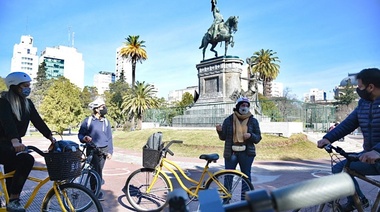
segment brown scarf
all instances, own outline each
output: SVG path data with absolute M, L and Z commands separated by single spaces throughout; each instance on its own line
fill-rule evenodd
M 247 129 L 247 125 L 249 118 L 252 115 L 249 111 L 248 113 L 244 115 L 240 114 L 236 111 L 235 110 L 233 117 L 233 131 L 234 129 L 233 142 L 235 144 L 243 144 L 244 142 L 244 136 L 243 138 L 244 133 L 247 133 L 248 127 Z

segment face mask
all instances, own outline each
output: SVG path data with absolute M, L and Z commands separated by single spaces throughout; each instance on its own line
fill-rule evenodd
M 100 115 L 103 116 L 107 114 L 107 108 L 104 106 L 102 110 L 99 110 Z
M 243 115 L 247 114 L 249 112 L 249 108 L 247 107 L 240 107 L 239 109 L 239 113 Z
M 371 98 L 371 93 L 366 91 L 367 86 L 366 88 L 362 90 L 358 88 L 356 88 L 356 91 L 360 98 L 361 98 L 365 100 L 369 101 L 373 100 Z
M 25 88 L 22 88 L 21 95 L 22 93 L 22 96 L 26 97 L 30 95 L 31 92 L 31 88 L 27 87 L 23 87 Z

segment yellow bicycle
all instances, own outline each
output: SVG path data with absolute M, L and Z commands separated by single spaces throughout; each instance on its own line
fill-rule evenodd
M 209 164 L 218 160 L 219 154 L 203 154 L 198 158 L 206 160 L 206 164 L 202 172 L 199 180 L 193 179 L 186 175 L 183 169 L 176 163 L 166 158 L 167 153 L 173 156 L 175 154 L 168 148 L 174 143 L 184 143 L 178 140 L 173 140 L 159 150 L 155 150 L 143 149 L 143 162 L 144 168 L 139 169 L 130 174 L 123 189 L 122 189 L 131 205 L 138 211 L 161 211 L 167 204 L 167 196 L 173 189 L 173 184 L 165 170 L 172 173 L 180 185 L 187 193 L 189 197 L 187 204 L 198 199 L 198 194 L 200 190 L 215 188 L 218 192 L 222 203 L 227 204 L 244 200 L 246 192 L 255 189 L 245 174 L 237 170 L 222 170 L 212 173 L 209 169 Z M 179 174 L 187 181 L 190 186 L 185 185 Z
M 42 202 L 41 211 L 45 212 L 64 211 L 62 212 L 73 211 L 78 211 L 99 212 L 103 211 L 102 207 L 99 201 L 92 192 L 85 187 L 79 184 L 69 183 L 67 178 L 77 176 L 81 173 L 80 164 L 80 152 L 45 153 L 36 147 L 32 146 L 27 146 L 27 150 L 32 150 L 44 157 L 47 167 L 38 166 L 34 166 L 32 170 L 44 172 L 48 172 L 49 176 L 42 178 L 29 176 L 27 180 L 37 183 L 24 206 L 27 209 L 33 202 L 42 187 L 52 181 L 53 181 L 52 186 L 46 193 Z M 1 204 L 0 211 L 6 211 L 6 206 L 9 202 L 9 197 L 5 182 L 5 178 L 10 178 L 14 176 L 15 171 L 5 173 L 0 169 L 0 182 L 1 186 L 0 193 L 0 198 Z M 61 172 L 55 170 L 60 168 Z M 56 163 L 55 166 L 51 163 Z M 55 162 L 60 161 L 58 164 Z

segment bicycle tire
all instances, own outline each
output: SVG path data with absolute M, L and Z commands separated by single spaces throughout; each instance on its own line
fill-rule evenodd
M 98 196 L 100 192 L 102 181 L 99 174 L 94 170 L 90 169 L 83 169 L 81 175 L 76 178 L 72 179 L 71 182 L 74 183 L 80 184 L 84 186 L 90 190 L 96 195 L 94 196 Z M 91 186 L 91 180 L 93 180 L 94 184 L 95 185 Z
M 73 183 L 65 183 L 67 184 L 62 184 L 58 186 L 58 191 L 60 192 L 60 196 L 63 202 L 63 204 L 66 210 L 70 211 L 69 203 L 74 207 L 74 211 L 81 212 L 85 211 L 88 212 L 102 212 L 103 210 L 102 206 L 98 199 L 94 194 L 94 193 L 82 185 Z M 62 210 L 59 204 L 53 188 L 51 188 L 46 195 L 43 201 L 42 206 L 42 211 L 47 212 L 62 211 Z M 68 198 L 64 197 L 67 196 Z
M 292 211 L 295 212 L 342 212 L 341 206 L 336 202 L 328 202 L 330 203 L 325 203 L 318 205 L 308 207 L 295 210 Z
M 170 188 L 168 180 L 162 173 L 159 173 L 157 180 L 151 189 L 149 193 L 146 192 L 147 188 L 151 185 L 153 178 L 156 173 L 155 169 L 143 168 L 137 170 L 130 174 L 126 181 L 123 191 L 132 207 L 139 211 L 161 211 L 167 204 L 167 195 L 171 192 L 172 188 Z
M 208 179 L 205 185 L 205 189 L 216 189 L 219 193 L 221 200 L 223 204 L 228 204 L 245 200 L 245 193 L 249 191 L 254 190 L 254 187 L 247 177 L 242 176 L 235 172 L 230 171 L 227 171 L 219 173 L 213 175 L 213 177 Z M 218 184 L 219 182 L 224 188 L 228 190 L 229 193 L 227 194 L 222 190 Z

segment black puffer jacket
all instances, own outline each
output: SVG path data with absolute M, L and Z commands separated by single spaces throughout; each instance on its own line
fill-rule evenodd
M 335 128 L 324 136 L 324 138 L 328 139 L 331 143 L 339 139 L 352 132 L 357 128 L 360 127 L 362 131 L 364 139 L 363 146 L 363 150 L 368 151 L 375 150 L 380 153 L 380 98 L 378 98 L 374 101 L 368 101 L 361 99 L 358 104 L 354 111 L 340 124 Z
M 232 114 L 224 120 L 222 127 L 222 131 L 218 132 L 218 133 L 220 140 L 224 140 L 225 141 L 224 150 L 224 155 L 223 153 L 224 158 L 230 158 L 232 154 L 233 136 L 233 114 Z M 251 135 L 251 137 L 247 140 L 246 141 L 246 151 L 248 155 L 252 156 L 256 156 L 255 145 L 255 144 L 259 143 L 262 137 L 261 138 L 261 133 L 257 119 L 256 119 L 252 116 L 250 116 L 247 125 L 248 131 Z

